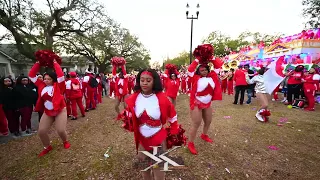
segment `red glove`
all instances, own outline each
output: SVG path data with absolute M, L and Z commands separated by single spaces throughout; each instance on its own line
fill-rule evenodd
M 176 121 L 170 124 L 170 133 L 173 135 L 177 135 L 179 131 L 179 126 L 177 121 Z

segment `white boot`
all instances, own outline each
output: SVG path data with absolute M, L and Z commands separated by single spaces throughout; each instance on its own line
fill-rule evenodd
M 261 117 L 260 112 L 262 112 L 261 110 L 257 111 L 256 116 L 256 117 L 259 121 L 264 122 L 264 120 L 262 116 Z

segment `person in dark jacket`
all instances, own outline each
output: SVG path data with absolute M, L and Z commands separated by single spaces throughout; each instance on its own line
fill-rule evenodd
M 29 78 L 26 76 L 19 76 L 17 79 L 16 85 L 14 89 L 14 91 L 17 101 L 18 99 L 17 104 L 16 104 L 19 111 L 18 116 L 20 117 L 21 115 L 21 121 L 20 125 L 21 129 L 21 136 L 25 136 L 32 135 L 31 124 L 31 120 L 33 109 L 34 102 L 37 100 L 36 97 L 37 93 L 35 89 L 29 82 Z
M 0 78 L 0 98 L 2 102 L 3 110 L 8 121 L 8 124 L 9 130 L 13 135 L 14 139 L 15 138 L 20 136 L 19 129 L 19 119 L 17 115 L 16 96 L 15 98 L 14 88 L 14 84 L 13 80 L 10 77 Z
M 247 88 L 247 92 L 248 100 L 247 99 L 246 104 L 250 104 L 251 103 L 251 99 L 253 96 L 255 86 L 255 82 L 254 84 L 248 84 Z M 254 71 L 250 69 L 248 69 L 248 75 L 251 80 L 254 76 Z

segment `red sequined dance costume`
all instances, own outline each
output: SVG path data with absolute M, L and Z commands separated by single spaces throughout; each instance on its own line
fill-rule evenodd
M 125 66 L 121 66 L 122 71 L 124 78 L 116 77 L 116 66 L 113 66 L 112 75 L 117 78 L 115 78 L 115 94 L 116 98 L 118 98 L 121 102 L 125 99 L 124 98 L 128 93 L 128 76 L 125 69 Z
M 35 111 L 38 112 L 44 109 L 44 113 L 46 113 L 46 115 L 54 117 L 58 115 L 66 106 L 65 100 L 63 95 L 65 90 L 65 81 L 64 74 L 59 64 L 55 62 L 54 63 L 54 69 L 57 75 L 57 82 L 56 84 L 55 82 L 53 86 L 46 86 L 46 84 L 42 81 L 38 79 L 36 74 L 40 71 L 40 65 L 37 61 L 31 69 L 29 73 L 29 77 L 32 82 L 36 85 L 39 91 L 41 96 L 37 101 L 36 108 L 35 106 Z
M 213 71 L 209 72 L 207 76 L 208 77 L 202 77 L 199 75 L 195 74 L 196 69 L 199 63 L 199 62 L 196 58 L 196 60 L 192 62 L 188 69 L 188 74 L 192 81 L 192 87 L 190 97 L 190 109 L 193 110 L 195 106 L 201 109 L 209 108 L 211 104 L 211 101 L 216 100 L 222 100 L 222 93 L 220 83 L 217 74 Z M 213 62 L 214 63 L 215 59 Z
M 305 93 L 306 98 L 308 101 L 308 106 L 304 108 L 304 110 L 309 111 L 314 111 L 315 105 L 315 93 L 317 90 L 320 79 L 320 75 L 318 74 L 308 74 L 304 79 L 305 81 L 303 85 L 304 95 Z
M 187 79 L 188 75 L 184 73 L 184 74 L 181 75 L 181 92 L 184 94 L 188 93 L 187 92 Z
M 176 79 L 174 80 L 169 77 L 171 76 L 167 70 L 166 71 L 163 75 L 164 81 L 165 92 L 167 96 L 175 100 L 178 94 L 180 85 L 180 75 L 178 71 L 176 69 L 175 71 Z
M 156 94 L 146 95 L 141 94 L 140 92 L 137 92 L 132 95 L 126 100 L 127 106 L 126 110 L 126 114 L 132 119 L 133 125 L 134 136 L 136 144 L 136 148 L 138 149 L 139 144 L 143 146 L 144 149 L 148 151 L 152 150 L 151 146 L 158 146 L 162 144 L 166 140 L 167 136 L 167 132 L 164 127 L 168 120 L 171 128 L 170 133 L 173 134 L 177 134 L 179 129 L 177 119 L 177 115 L 174 107 L 172 103 L 168 99 L 164 93 L 160 92 Z

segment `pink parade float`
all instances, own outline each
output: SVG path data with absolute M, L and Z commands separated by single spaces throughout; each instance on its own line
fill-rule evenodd
M 231 62 L 234 64 L 243 65 L 248 64 L 252 67 L 258 68 L 269 65 L 273 61 L 277 59 L 281 56 L 285 56 L 286 63 L 294 66 L 298 64 L 302 64 L 306 65 L 317 64 L 319 65 L 320 61 L 320 29 L 318 28 L 316 29 L 304 30 L 300 33 L 294 35 L 281 38 L 276 40 L 269 46 L 265 46 L 264 42 L 262 41 L 258 44 L 253 44 L 250 46 L 241 48 L 239 52 L 231 52 L 226 58 L 225 56 L 226 65 Z M 228 66 L 223 69 L 228 71 Z

